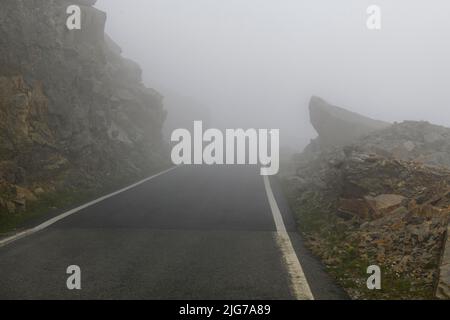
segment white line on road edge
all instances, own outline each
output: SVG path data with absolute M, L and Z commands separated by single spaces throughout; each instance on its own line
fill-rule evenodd
M 296 299 L 301 300 L 314 300 L 314 298 L 298 258 L 296 254 L 288 234 L 286 230 L 284 222 L 272 190 L 268 176 L 264 176 L 264 183 L 268 199 L 277 230 L 277 242 L 283 254 L 291 279 L 291 283 Z
M 4 239 L 0 241 L 0 248 L 10 243 L 30 235 L 42 230 L 71 215 L 77 212 L 100 202 L 117 195 L 123 192 L 133 188 L 168 172 L 173 170 L 178 167 L 175 166 L 149 177 L 131 185 L 107 195 L 97 199 L 78 207 L 57 216 L 33 228 L 26 230 Z

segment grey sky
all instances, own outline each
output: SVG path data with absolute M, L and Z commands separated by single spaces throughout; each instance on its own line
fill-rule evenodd
M 279 128 L 285 143 L 290 142 L 298 148 L 305 145 L 315 134 L 309 123 L 307 105 L 311 94 L 319 95 L 332 103 L 375 118 L 390 121 L 400 121 L 406 119 L 425 120 L 450 127 L 450 2 L 446 0 L 308 0 L 99 0 L 96 6 L 108 13 L 107 31 L 124 50 L 124 55 L 138 62 L 142 67 L 146 84 L 162 92 L 175 92 L 192 98 L 211 109 L 213 121 L 217 126 Z M 366 9 L 371 4 L 378 4 L 382 10 L 382 31 L 369 31 L 366 27 Z

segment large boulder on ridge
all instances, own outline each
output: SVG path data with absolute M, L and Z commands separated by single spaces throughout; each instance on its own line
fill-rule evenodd
M 312 96 L 309 106 L 311 123 L 319 135 L 319 141 L 321 148 L 325 148 L 333 146 L 341 146 L 350 144 L 362 137 L 374 131 L 389 127 L 390 123 L 372 119 L 336 106 L 330 104 L 318 97 Z

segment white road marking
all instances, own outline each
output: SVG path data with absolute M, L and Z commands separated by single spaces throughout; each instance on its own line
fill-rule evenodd
M 276 236 L 278 244 L 281 250 L 290 275 L 292 288 L 297 300 L 314 300 L 314 297 L 312 293 L 307 280 L 304 274 L 302 267 L 293 247 L 287 231 L 281 214 L 272 190 L 268 176 L 264 176 L 264 184 L 274 220 L 277 230 Z
M 35 233 L 44 229 L 67 217 L 84 209 L 119 194 L 135 187 L 177 168 L 177 166 L 163 171 L 140 181 L 124 188 L 104 196 L 85 204 L 66 212 L 55 217 L 33 228 L 25 230 L 14 235 L 6 238 L 0 241 L 0 248 L 10 243 Z

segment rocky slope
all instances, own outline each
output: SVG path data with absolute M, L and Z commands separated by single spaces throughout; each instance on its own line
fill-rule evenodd
M 100 189 L 109 182 L 133 179 L 144 175 L 163 166 L 164 146 L 162 140 L 162 126 L 166 115 L 162 105 L 162 96 L 154 90 L 145 87 L 141 80 L 141 70 L 137 64 L 121 56 L 121 49 L 104 33 L 106 14 L 92 6 L 96 1 L 78 0 L 2 0 L 0 8 L 0 219 L 25 211 L 28 203 L 37 200 L 44 194 L 91 189 Z M 69 31 L 66 27 L 66 7 L 72 4 L 79 4 L 82 10 L 82 29 Z
M 285 184 L 300 226 L 312 251 L 320 257 L 353 298 L 432 298 L 436 294 L 441 298 L 448 298 L 450 280 L 448 271 L 450 242 L 446 251 L 446 239 L 450 209 L 450 170 L 448 166 L 450 159 L 449 146 L 450 129 L 432 125 L 424 122 L 407 122 L 385 126 L 379 130 L 373 130 L 372 121 L 358 116 L 357 123 L 360 134 L 348 139 L 348 129 L 343 131 L 347 144 L 333 147 L 319 143 L 330 138 L 327 134 L 332 134 L 334 140 L 340 134 L 339 127 L 340 119 L 332 132 L 321 130 L 318 137 L 295 160 L 296 174 L 288 177 Z M 366 268 L 374 263 L 383 269 L 382 290 L 371 291 L 366 288 Z M 322 117 L 314 111 L 316 102 L 313 98 L 311 106 L 315 127 L 322 126 L 322 118 L 328 126 L 335 112 L 344 113 L 341 108 L 337 109 L 330 105 L 321 108 Z

